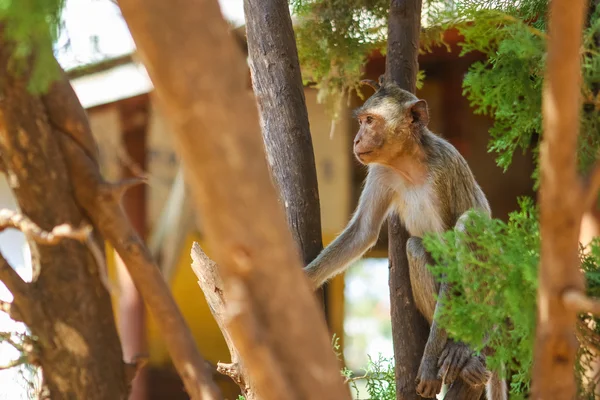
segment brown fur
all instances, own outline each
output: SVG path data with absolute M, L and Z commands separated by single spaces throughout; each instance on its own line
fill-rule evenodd
M 437 325 L 436 320 L 444 301 L 452 292 L 447 284 L 438 284 L 427 267 L 427 254 L 419 239 L 426 233 L 441 233 L 454 227 L 462 216 L 472 209 L 482 210 L 490 216 L 490 208 L 487 200 L 464 159 L 450 143 L 430 132 L 427 127 L 429 117 L 426 102 L 392 84 L 380 81 L 380 88 L 355 112 L 361 126 L 354 142 L 354 154 L 361 163 L 368 165 L 369 171 L 357 209 L 346 229 L 305 269 L 315 287 L 319 287 L 327 280 L 346 269 L 352 262 L 360 257 L 376 242 L 382 224 L 389 213 L 396 212 L 411 235 L 407 247 L 411 284 L 417 306 L 432 326 L 417 378 L 417 392 L 424 397 L 434 397 L 440 390 L 443 382 L 450 383 L 458 378 L 474 386 L 482 385 L 489 381 L 488 396 L 490 400 L 506 399 L 506 389 L 495 374 L 491 380 L 483 357 L 474 355 L 466 344 L 448 339 L 447 333 Z M 440 302 L 435 302 L 435 293 L 439 291 Z

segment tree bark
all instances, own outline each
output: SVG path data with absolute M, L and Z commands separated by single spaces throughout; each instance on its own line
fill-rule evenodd
M 293 29 L 287 1 L 283 0 L 245 0 L 244 5 L 251 73 L 254 91 L 257 101 L 263 137 L 271 171 L 284 203 L 289 227 L 295 240 L 299 247 L 305 264 L 311 262 L 322 249 L 321 225 L 318 187 L 313 148 L 306 105 Z
M 584 293 L 584 279 L 579 269 L 578 238 L 582 216 L 589 203 L 586 199 L 597 197 L 597 187 L 585 188 L 579 179 L 576 167 L 576 154 L 579 123 L 581 79 L 580 58 L 581 39 L 586 7 L 586 3 L 581 0 L 554 0 L 550 3 L 547 65 L 543 91 L 543 124 L 544 132 L 540 152 L 541 177 L 540 194 L 541 260 L 538 293 L 538 319 L 536 335 L 532 393 L 534 399 L 574 399 L 576 392 L 574 366 L 578 345 L 575 335 L 577 313 L 565 301 L 565 294 L 570 291 Z
M 85 245 L 71 240 L 64 240 L 55 245 L 39 245 L 30 240 L 34 278 L 31 284 L 20 281 L 9 265 L 2 259 L 0 275 L 13 294 L 16 313 L 30 329 L 39 350 L 33 354 L 33 361 L 42 367 L 43 379 L 52 399 L 126 399 L 128 390 L 122 354 L 109 295 L 101 280 L 99 267 Z M 58 225 L 66 223 L 74 227 L 80 227 L 86 219 L 84 210 L 79 207 L 73 195 L 73 188 L 62 152 L 54 120 L 42 98 L 31 96 L 27 90 L 28 74 L 14 75 L 8 65 L 14 45 L 0 38 L 0 86 L 2 94 L 0 102 L 0 152 L 4 171 L 16 197 L 21 212 L 43 229 L 49 231 Z M 62 112 L 73 112 L 65 102 L 56 102 L 53 107 Z M 96 148 L 91 146 L 89 156 L 97 163 Z
M 344 386 L 318 305 L 310 290 L 269 175 L 259 128 L 258 116 L 254 99 L 246 86 L 246 71 L 244 59 L 221 15 L 217 0 L 176 0 L 169 2 L 158 0 L 120 0 L 121 9 L 154 85 L 158 98 L 172 127 L 177 150 L 181 157 L 197 209 L 201 214 L 211 252 L 222 270 L 228 314 L 227 329 L 249 373 L 257 394 L 262 399 L 349 399 L 349 389 Z M 265 371 L 281 370 L 281 379 L 275 380 Z
M 287 0 L 244 0 L 244 6 L 250 67 L 254 92 L 257 100 L 262 133 L 270 169 L 285 208 L 288 224 L 306 266 L 323 250 L 318 186 L 313 147 L 295 39 Z
M 388 225 L 390 267 L 389 274 L 392 332 L 394 348 L 397 400 L 421 399 L 416 392 L 415 380 L 429 332 L 428 323 L 417 309 L 413 297 L 410 281 L 406 245 L 409 235 L 397 216 L 391 216 Z M 388 23 L 388 43 L 386 61 L 386 78 L 394 81 L 402 88 L 414 93 L 416 89 L 416 78 L 418 70 L 418 54 L 422 0 L 391 0 Z

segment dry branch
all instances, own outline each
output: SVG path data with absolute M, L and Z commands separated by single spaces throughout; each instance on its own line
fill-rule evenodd
M 223 290 L 223 282 L 218 270 L 217 265 L 203 252 L 198 243 L 194 242 L 191 250 L 192 264 L 192 268 L 198 279 L 198 283 L 203 292 L 210 309 L 223 335 L 230 352 L 232 363 L 228 364 L 218 362 L 217 371 L 222 374 L 229 376 L 240 388 L 246 400 L 254 400 L 256 397 L 250 386 L 247 373 L 240 364 L 240 358 L 238 353 L 226 328 L 226 308 Z
M 20 365 L 26 364 L 28 361 L 28 357 L 24 355 L 16 359 L 11 361 L 6 364 L 2 365 L 0 365 L 0 371 L 16 367 Z
M 0 231 L 9 228 L 13 228 L 17 229 L 23 233 L 29 238 L 40 244 L 50 245 L 54 245 L 65 239 L 72 239 L 83 243 L 87 246 L 95 260 L 99 270 L 101 280 L 107 290 L 112 291 L 104 259 L 103 253 L 94 239 L 92 234 L 93 230 L 92 225 L 86 224 L 80 228 L 76 229 L 68 224 L 62 224 L 55 227 L 50 231 L 45 231 L 23 214 L 12 210 L 4 209 L 0 209 Z
M 49 232 L 42 229 L 36 224 L 24 215 L 15 211 L 4 209 L 0 209 L 0 231 L 10 227 L 20 230 L 28 237 L 41 244 L 52 245 L 57 243 L 61 240 L 67 238 L 83 242 L 87 241 L 92 231 L 92 226 L 86 225 L 80 229 L 76 229 L 67 224 L 56 226 L 53 230 Z
M 200 212 L 210 248 L 222 272 L 228 309 L 227 329 L 249 373 L 253 388 L 261 399 L 350 399 L 349 389 L 344 385 L 339 371 L 340 367 L 331 348 L 326 325 L 303 271 L 299 257 L 270 177 L 261 136 L 255 99 L 247 87 L 247 64 L 222 15 L 217 0 L 176 0 L 169 2 L 161 0 L 120 0 L 121 9 L 143 61 L 153 82 L 158 99 L 172 128 L 175 144 L 184 166 L 196 209 Z M 268 369 L 277 371 L 283 382 L 273 381 L 273 376 L 264 373 Z

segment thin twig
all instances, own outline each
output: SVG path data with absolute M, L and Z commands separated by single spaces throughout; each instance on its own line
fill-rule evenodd
M 22 344 L 18 343 L 12 339 L 12 335 L 14 335 L 10 332 L 0 332 L 0 338 L 2 342 L 6 342 L 10 344 L 12 346 L 18 351 L 22 353 L 24 353 L 26 350 Z
M 365 374 L 361 376 L 351 377 L 347 377 L 344 381 L 344 383 L 348 383 L 357 381 L 361 380 L 366 379 L 369 377 L 368 373 L 365 373 Z
M 23 355 L 18 358 L 4 365 L 0 365 L 0 370 L 4 370 L 16 367 L 20 365 L 27 364 L 29 358 L 25 355 Z
M 563 295 L 563 300 L 565 307 L 577 313 L 586 312 L 596 315 L 600 315 L 600 301 L 594 299 L 587 296 L 579 290 L 567 290 Z
M 17 229 L 24 233 L 27 237 L 40 244 L 50 245 L 54 245 L 65 239 L 73 239 L 86 245 L 93 257 L 98 267 L 100 278 L 103 284 L 110 293 L 114 293 L 115 290 L 110 283 L 105 262 L 102 251 L 94 239 L 92 233 L 93 229 L 91 225 L 85 225 L 77 229 L 67 224 L 62 224 L 55 227 L 49 232 L 42 229 L 36 224 L 24 215 L 15 211 L 7 209 L 0 209 L 0 231 L 9 228 Z M 135 184 L 139 184 L 139 179 L 132 179 L 134 180 L 124 182 L 122 190 L 124 192 L 128 188 Z
M 24 215 L 15 211 L 6 209 L 0 209 L 0 231 L 9 228 L 14 228 L 19 230 L 32 239 L 41 244 L 51 245 L 59 243 L 63 239 L 67 238 L 76 240 L 84 243 L 90 235 L 92 230 L 92 226 L 86 225 L 79 229 L 76 229 L 67 224 L 58 225 L 50 232 L 44 230 Z

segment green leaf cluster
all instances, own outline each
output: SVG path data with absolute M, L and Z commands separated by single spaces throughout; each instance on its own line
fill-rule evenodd
M 494 118 L 494 124 L 490 131 L 489 151 L 497 153 L 497 164 L 505 170 L 510 166 L 514 152 L 531 150 L 537 156 L 538 148 L 538 138 L 542 131 L 541 109 L 547 34 L 547 0 L 499 1 L 483 0 L 455 1 L 455 6 L 429 16 L 444 29 L 456 28 L 465 39 L 460 43 L 463 55 L 472 51 L 482 52 L 487 56 L 485 61 L 474 63 L 470 68 L 463 82 L 464 95 L 468 98 L 475 113 L 488 115 Z M 582 93 L 584 101 L 581 112 L 579 147 L 579 165 L 581 171 L 585 171 L 597 157 L 600 147 L 599 112 L 600 64 L 598 48 L 600 21 L 598 9 L 592 9 L 589 16 L 589 23 L 583 34 L 582 61 L 582 74 L 583 78 Z M 536 188 L 539 183 L 539 168 L 535 169 L 534 177 Z
M 359 83 L 367 56 L 375 50 L 384 50 L 386 41 L 388 1 L 376 0 L 291 0 L 292 9 L 299 22 L 294 26 L 304 84 L 319 83 L 319 101 L 325 103 L 335 114 L 341 104 L 339 100 L 351 90 L 357 90 L 360 94 Z
M 538 210 L 530 198 L 521 198 L 520 209 L 510 214 L 508 222 L 490 218 L 481 213 L 471 211 L 466 230 L 452 230 L 441 236 L 429 235 L 424 236 L 424 245 L 430 252 L 434 262 L 430 269 L 442 281 L 448 282 L 459 295 L 452 298 L 443 309 L 439 321 L 447 329 L 451 336 L 470 344 L 479 352 L 486 343 L 494 352 L 486 358 L 489 367 L 506 375 L 510 382 L 511 398 L 525 398 L 529 390 L 532 364 L 536 321 L 536 299 L 540 253 L 540 236 L 538 222 Z M 586 278 L 588 295 L 600 297 L 600 237 L 590 244 L 588 249 L 581 248 L 581 266 Z M 587 341 L 597 348 L 600 332 L 597 321 L 589 315 L 580 315 L 580 340 Z M 582 399 L 590 390 L 589 386 L 583 385 L 583 373 L 585 365 L 589 364 L 594 356 L 587 347 L 581 346 L 580 353 L 582 359 L 576 367 Z
M 356 382 L 360 380 L 365 382 L 364 389 L 370 400 L 396 400 L 396 388 L 394 362 L 393 358 L 387 358 L 380 355 L 375 360 L 368 355 L 368 362 L 364 370 L 364 375 L 357 376 L 351 371 L 346 368 L 342 370 L 342 374 L 353 390 L 357 398 L 361 398 L 361 392 Z
M 460 295 L 453 298 L 443 310 L 439 321 L 448 330 L 450 335 L 472 345 L 479 352 L 485 342 L 496 351 L 487 358 L 488 367 L 501 372 L 503 365 L 509 373 L 512 396 L 527 392 L 530 379 L 536 312 L 537 271 L 539 262 L 539 248 L 540 238 L 535 207 L 532 199 L 524 198 L 520 200 L 520 210 L 511 213 L 508 222 L 490 218 L 481 213 L 471 212 L 466 231 L 452 230 L 440 237 L 427 234 L 423 240 L 434 261 L 431 271 L 440 279 L 450 283 Z
M 58 69 L 54 60 L 53 45 L 57 39 L 60 27 L 61 13 L 66 0 L 0 0 L 0 27 L 3 31 L 5 39 L 12 42 L 10 61 L 10 68 L 17 73 L 27 74 L 29 78 L 29 90 L 35 93 L 44 92 L 51 82 L 58 77 Z

